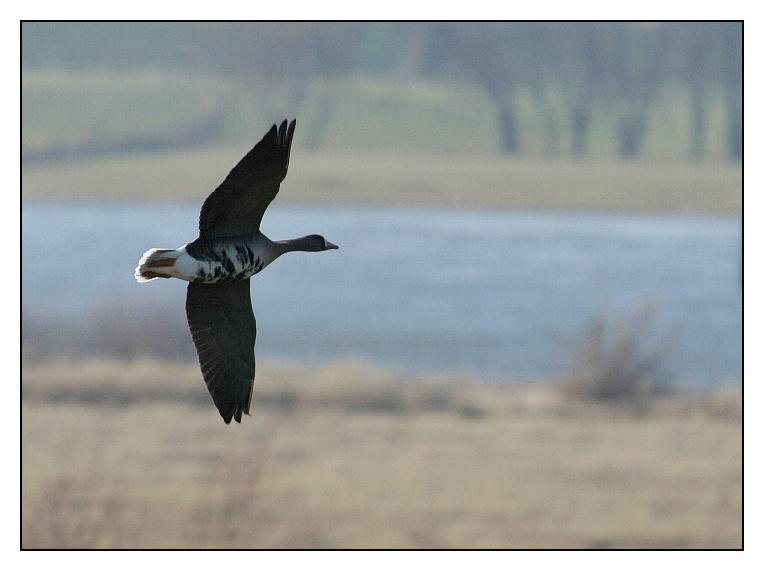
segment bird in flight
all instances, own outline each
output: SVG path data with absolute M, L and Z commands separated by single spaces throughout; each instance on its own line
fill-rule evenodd
M 278 128 L 275 123 L 262 139 L 230 172 L 224 181 L 207 198 L 202 206 L 199 221 L 199 238 L 177 249 L 150 249 L 143 254 L 135 271 L 136 281 L 143 283 L 159 278 L 178 278 L 189 282 L 186 300 L 186 315 L 205 383 L 218 410 L 227 425 L 234 419 L 240 424 L 242 413 L 249 414 L 254 384 L 256 324 L 250 297 L 250 278 L 283 254 L 294 251 L 317 252 L 339 248 L 318 234 L 289 240 L 272 241 L 260 231 L 260 224 L 266 209 L 278 193 L 280 184 L 287 174 L 291 146 L 296 123 L 284 120 Z

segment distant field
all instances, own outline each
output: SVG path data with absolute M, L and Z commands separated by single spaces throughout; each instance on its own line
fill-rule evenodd
M 290 166 L 290 171 L 278 198 L 279 203 L 354 205 L 434 206 L 468 208 L 526 208 L 645 212 L 684 212 L 740 214 L 742 177 L 740 167 L 732 164 L 647 163 L 548 161 L 529 159 L 507 159 L 500 156 L 436 154 L 349 152 L 315 153 L 295 149 Z M 22 169 L 22 195 L 24 199 L 144 200 L 177 200 L 200 203 L 248 149 L 246 144 L 233 146 L 160 154 L 131 154 L 80 162 L 47 164 Z
M 658 401 L 645 417 L 628 410 L 562 400 L 551 388 L 493 388 L 468 382 L 397 378 L 349 362 L 312 369 L 272 364 L 259 368 L 253 415 L 240 426 L 224 426 L 211 405 L 196 365 L 145 361 L 125 362 L 83 361 L 29 365 L 23 371 L 22 547 L 741 547 L 741 436 L 739 392 L 674 397 Z
M 145 140 L 154 137 L 171 137 L 173 133 L 183 132 L 205 117 L 226 99 L 231 86 L 202 76 L 197 77 L 157 72 L 110 73 L 104 72 L 94 73 L 67 71 L 24 72 L 22 76 L 22 152 L 27 153 L 44 151 L 48 149 L 88 151 L 103 145 L 117 146 L 133 140 Z
M 30 159 L 23 170 L 23 198 L 159 200 L 201 201 L 277 117 L 298 116 L 299 122 L 290 174 L 279 200 L 286 203 L 567 209 L 738 214 L 741 207 L 741 166 L 722 160 L 722 108 L 718 101 L 709 107 L 709 162 L 696 165 L 685 161 L 688 132 L 687 104 L 680 93 L 666 92 L 655 107 L 641 159 L 631 164 L 615 159 L 613 109 L 601 109 L 592 126 L 591 159 L 582 162 L 545 158 L 541 117 L 528 94 L 519 93 L 518 113 L 524 153 L 521 158 L 506 158 L 499 153 L 499 137 L 492 102 L 475 86 L 419 80 L 407 83 L 392 79 L 350 78 L 304 85 L 305 97 L 294 97 L 283 84 L 236 83 L 213 76 L 190 73 L 150 71 L 118 72 L 24 71 L 22 79 L 22 150 Z M 564 157 L 569 143 L 567 129 L 561 129 L 560 149 Z
M 83 146 L 86 153 L 105 141 L 118 147 L 119 141 L 146 140 L 159 136 L 170 138 L 201 122 L 213 111 L 220 117 L 210 138 L 223 143 L 254 142 L 275 119 L 284 116 L 298 116 L 302 132 L 297 141 L 297 146 L 316 145 L 327 151 L 412 152 L 417 154 L 438 153 L 497 153 L 500 145 L 494 103 L 474 84 L 453 82 L 352 77 L 302 85 L 303 97 L 289 92 L 288 87 L 254 80 L 236 82 L 214 75 L 153 70 L 125 72 L 110 72 L 51 70 L 22 71 L 22 149 L 26 152 L 52 147 Z M 688 156 L 689 108 L 685 92 L 666 89 L 659 97 L 649 120 L 641 159 L 670 161 L 683 160 Z M 517 116 L 523 156 L 541 157 L 547 153 L 544 132 L 544 115 L 553 110 L 557 119 L 560 156 L 568 156 L 570 146 L 569 119 L 559 97 L 551 97 L 550 107 L 540 111 L 529 94 L 520 90 L 517 99 Z M 595 111 L 590 132 L 590 155 L 600 161 L 615 159 L 616 105 L 600 105 Z M 708 158 L 713 161 L 724 160 L 724 106 L 714 93 L 709 102 L 708 131 Z

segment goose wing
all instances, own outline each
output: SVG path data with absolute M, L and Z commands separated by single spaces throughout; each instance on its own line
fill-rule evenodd
M 250 300 L 250 279 L 212 284 L 190 283 L 187 290 L 186 310 L 188 322 L 197 352 L 204 380 L 215 404 L 227 425 L 233 418 L 240 423 L 242 412 L 249 414 L 254 382 L 255 368 L 254 346 L 256 335 L 256 323 Z
M 265 136 L 236 165 L 217 189 L 210 194 L 202 206 L 199 223 L 200 236 L 206 239 L 253 234 L 258 231 L 265 210 L 278 193 L 279 187 L 287 172 L 291 145 L 296 123 L 294 119 L 289 125 L 285 119 L 279 127 L 274 124 Z

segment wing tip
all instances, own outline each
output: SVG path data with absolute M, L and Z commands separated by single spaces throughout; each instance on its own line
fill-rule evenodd
M 296 126 L 296 118 L 294 118 L 289 124 L 287 132 L 286 145 L 288 149 L 291 148 L 291 145 L 295 130 Z
M 285 118 L 281 123 L 278 129 L 277 140 L 277 145 L 284 145 L 286 140 L 287 128 L 288 122 Z
M 243 415 L 251 416 L 250 412 L 254 383 L 254 378 L 246 389 L 239 400 L 226 399 L 223 398 L 211 388 L 210 393 L 214 403 L 223 421 L 228 425 L 234 420 L 241 425 Z
M 275 141 L 277 145 L 286 147 L 288 149 L 291 145 L 292 140 L 296 126 L 296 118 L 293 118 L 290 122 L 289 118 L 284 118 L 279 125 L 274 123 L 268 133 L 269 136 L 275 136 Z

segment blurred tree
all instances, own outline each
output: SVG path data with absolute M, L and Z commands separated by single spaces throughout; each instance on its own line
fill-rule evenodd
M 527 52 L 528 59 L 523 79 L 527 82 L 530 93 L 539 116 L 539 122 L 541 127 L 542 143 L 543 152 L 548 156 L 556 156 L 560 154 L 561 144 L 560 94 L 560 80 L 562 76 L 564 67 L 562 61 L 564 47 L 561 38 L 561 23 L 540 23 L 531 29 L 532 35 L 528 38 L 537 48 Z
M 684 24 L 683 52 L 687 76 L 687 84 L 690 96 L 690 157 L 696 161 L 702 160 L 705 156 L 706 151 L 708 103 L 708 78 L 709 56 L 713 46 L 714 40 L 711 28 L 704 23 L 694 22 Z
M 310 125 L 306 130 L 305 144 L 310 148 L 318 148 L 322 144 L 334 107 L 338 79 L 350 73 L 357 63 L 355 57 L 364 32 L 363 25 L 355 23 L 333 22 L 218 22 L 214 23 L 197 23 L 193 41 L 185 55 L 188 62 L 209 67 L 220 73 L 224 73 L 246 89 L 267 89 L 276 96 L 268 98 L 273 108 L 266 111 L 270 117 L 301 114 L 309 92 L 313 90 L 313 104 L 309 113 Z
M 557 36 L 560 40 L 562 61 L 559 86 L 566 99 L 569 116 L 571 135 L 571 152 L 574 157 L 580 158 L 588 154 L 588 141 L 594 110 L 597 104 L 601 102 L 602 94 L 607 77 L 607 54 L 613 41 L 613 35 L 607 23 L 582 23 L 575 26 L 560 23 Z
M 614 81 L 615 90 L 612 98 L 617 105 L 616 133 L 619 155 L 624 158 L 634 158 L 639 152 L 645 135 L 649 112 L 654 102 L 663 77 L 671 44 L 671 24 L 665 23 L 609 23 L 610 30 L 619 34 L 621 40 L 609 43 L 610 49 L 607 55 L 609 65 L 609 72 Z
M 524 76 L 532 65 L 530 57 L 536 47 L 533 42 L 536 35 L 536 24 L 522 23 L 449 23 L 437 24 L 429 44 L 427 66 L 430 70 L 460 75 L 466 80 L 478 83 L 493 101 L 496 107 L 502 150 L 508 154 L 517 154 L 520 150 L 520 139 L 517 109 L 517 91 L 528 78 Z
M 125 69 L 150 66 L 163 67 L 177 66 L 187 39 L 188 29 L 185 24 L 174 22 L 54 22 L 27 22 L 21 24 L 21 61 L 23 66 L 49 68 L 56 67 L 73 70 L 97 67 L 108 69 Z
M 312 115 L 312 121 L 306 133 L 305 145 L 311 149 L 318 149 L 322 144 L 334 110 L 339 87 L 337 81 L 341 76 L 346 75 L 354 69 L 354 51 L 353 46 L 357 46 L 363 31 L 357 24 L 331 23 L 318 26 L 314 25 L 310 27 L 304 39 L 307 50 L 312 54 L 312 66 L 307 76 L 310 77 L 318 92 Z
M 724 24 L 722 32 L 722 79 L 727 111 L 727 138 L 728 152 L 730 159 L 737 161 L 742 160 L 742 96 L 743 34 L 742 22 L 730 22 Z
M 259 113 L 270 120 L 284 114 L 299 114 L 306 122 L 306 145 L 316 148 L 323 143 L 346 78 L 353 74 L 394 77 L 408 81 L 425 75 L 472 83 L 487 94 L 495 107 L 501 151 L 513 155 L 523 151 L 523 128 L 540 134 L 544 153 L 556 156 L 569 132 L 572 156 L 587 155 L 593 124 L 614 129 L 618 154 L 628 159 L 641 151 L 653 105 L 659 96 L 686 93 L 689 101 L 690 157 L 702 161 L 708 152 L 709 122 L 720 92 L 725 116 L 725 146 L 731 160 L 742 159 L 742 24 L 738 22 L 658 23 L 624 22 L 459 22 L 218 22 L 22 23 L 22 66 L 42 68 L 129 70 L 150 68 L 199 71 L 224 75 L 234 87 L 230 100 L 216 103 L 221 108 L 248 104 L 247 114 L 232 112 L 231 117 Z M 252 98 L 252 90 L 267 93 L 267 97 Z M 252 109 L 252 99 L 258 99 L 259 107 Z M 253 117 L 252 123 L 259 123 L 263 117 Z
M 428 22 L 417 22 L 415 23 L 403 23 L 404 35 L 402 43 L 405 47 L 397 67 L 396 74 L 400 78 L 404 80 L 411 81 L 419 77 L 423 72 L 425 68 L 425 61 L 432 47 L 433 35 L 435 32 L 435 24 Z

